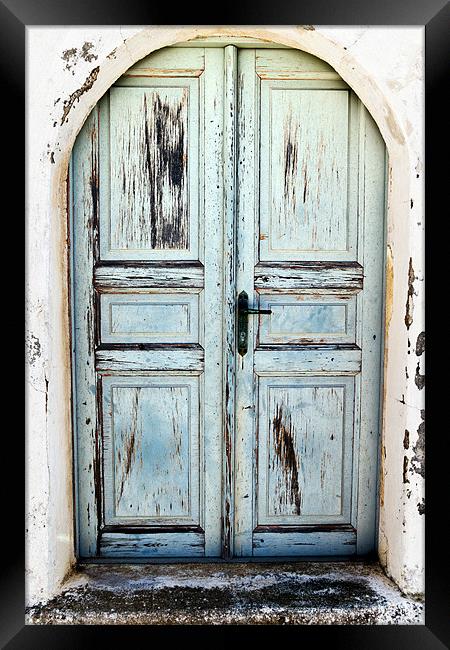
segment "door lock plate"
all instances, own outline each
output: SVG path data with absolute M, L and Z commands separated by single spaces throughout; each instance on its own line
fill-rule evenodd
M 273 312 L 267 309 L 259 309 L 249 308 L 248 303 L 248 294 L 242 290 L 238 297 L 238 302 L 237 306 L 238 312 L 238 335 L 237 333 L 238 351 L 241 356 L 243 356 L 248 352 L 248 315 L 270 314 Z

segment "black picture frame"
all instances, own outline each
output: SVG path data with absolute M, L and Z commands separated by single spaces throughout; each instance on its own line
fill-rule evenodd
M 311 0 L 293 2 L 241 1 L 235 5 L 214 3 L 198 12 L 189 4 L 176 8 L 169 2 L 159 6 L 137 0 L 122 2 L 115 0 L 39 0 L 0 0 L 0 66 L 8 124 L 2 130 L 3 157 L 8 156 L 8 163 L 3 175 L 3 189 L 13 200 L 12 216 L 5 223 L 21 223 L 18 213 L 24 178 L 20 172 L 23 168 L 25 109 L 25 31 L 28 26 L 107 25 L 190 25 L 286 25 L 290 24 L 327 25 L 421 25 L 425 27 L 426 138 L 425 142 L 426 182 L 425 190 L 427 214 L 433 222 L 443 217 L 443 207 L 447 205 L 448 165 L 442 164 L 440 154 L 444 148 L 442 126 L 448 122 L 448 109 L 442 97 L 448 82 L 447 68 L 450 10 L 445 0 Z M 35 626 L 24 624 L 24 548 L 23 521 L 24 485 L 23 474 L 24 442 L 17 432 L 17 411 L 14 420 L 14 434 L 8 437 L 8 459 L 16 460 L 16 471 L 9 477 L 3 500 L 2 515 L 8 526 L 8 552 L 2 565 L 0 602 L 2 615 L 0 621 L 2 646 L 13 650 L 27 648 L 78 648 L 91 647 L 101 641 L 113 647 L 123 642 L 134 643 L 137 635 L 146 637 L 148 643 L 159 643 L 162 635 L 170 641 L 189 642 L 198 634 L 212 634 L 225 645 L 235 639 L 255 643 L 263 638 L 288 634 L 290 639 L 303 644 L 329 643 L 332 648 L 434 649 L 450 647 L 450 629 L 449 586 L 445 539 L 445 515 L 449 494 L 446 463 L 449 456 L 447 425 L 440 427 L 438 414 L 446 402 L 441 382 L 434 382 L 433 333 L 427 359 L 427 387 L 426 402 L 428 439 L 427 446 L 426 583 L 425 626 L 325 626 L 271 627 L 231 626 L 222 629 L 177 627 L 121 626 L 79 626 L 75 625 Z M 440 260 L 446 261 L 445 249 L 448 238 L 435 237 L 431 242 L 427 225 L 426 246 L 426 278 L 430 286 L 441 277 L 437 269 Z M 434 325 L 427 306 L 426 325 L 433 330 Z M 2 456 L 6 465 L 6 451 Z

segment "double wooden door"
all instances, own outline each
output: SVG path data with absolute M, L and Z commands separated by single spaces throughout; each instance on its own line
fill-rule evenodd
M 198 43 L 193 47 L 168 47 L 138 62 L 114 84 L 91 113 L 76 141 L 70 168 L 72 244 L 74 416 L 78 553 L 80 557 L 121 558 L 344 556 L 369 553 L 375 546 L 380 387 L 385 151 L 379 131 L 357 97 L 331 67 L 311 55 L 290 49 Z M 247 294 L 249 312 L 238 297 Z

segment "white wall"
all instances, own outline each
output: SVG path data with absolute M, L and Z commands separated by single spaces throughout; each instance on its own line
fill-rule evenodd
M 388 573 L 406 593 L 422 593 L 424 588 L 424 482 L 423 478 L 424 354 L 418 354 L 424 322 L 423 173 L 423 27 L 312 27 L 273 28 L 131 27 L 27 28 L 27 347 L 28 353 L 27 448 L 27 600 L 30 605 L 53 596 L 74 562 L 69 334 L 66 199 L 65 179 L 71 148 L 84 119 L 104 92 L 129 66 L 155 49 L 199 35 L 222 33 L 260 37 L 303 49 L 328 61 L 361 98 L 374 117 L 387 144 L 390 161 L 388 184 L 387 315 L 380 509 L 380 558 Z

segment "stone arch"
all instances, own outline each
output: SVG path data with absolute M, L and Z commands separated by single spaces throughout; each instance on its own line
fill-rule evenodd
M 50 299 L 53 303 L 53 313 L 63 314 L 60 337 L 50 353 L 50 359 L 64 360 L 63 385 L 59 392 L 67 396 L 63 404 L 49 398 L 48 409 L 54 413 L 54 419 L 66 422 L 67 435 L 71 435 L 70 412 L 71 389 L 70 366 L 70 323 L 68 282 L 69 272 L 67 249 L 68 228 L 67 223 L 67 173 L 70 156 L 77 134 L 94 106 L 109 88 L 129 67 L 155 50 L 199 37 L 220 36 L 257 38 L 302 50 L 322 59 L 334 68 L 359 97 L 375 121 L 386 144 L 389 160 L 387 195 L 387 249 L 385 294 L 386 300 L 383 426 L 383 448 L 389 450 L 395 431 L 404 431 L 408 426 L 406 409 L 400 413 L 395 411 L 395 396 L 402 393 L 396 378 L 397 368 L 405 365 L 398 358 L 399 352 L 389 354 L 393 326 L 398 326 L 402 319 L 392 317 L 397 313 L 403 313 L 404 297 L 399 283 L 394 283 L 394 276 L 408 277 L 408 229 L 409 179 L 406 173 L 409 163 L 408 141 L 401 121 L 384 90 L 369 77 L 363 66 L 340 44 L 309 26 L 282 28 L 257 28 L 243 27 L 221 28 L 195 27 L 145 28 L 126 40 L 99 63 L 93 81 L 73 100 L 65 120 L 59 125 L 56 136 L 61 152 L 53 168 L 51 189 L 52 205 L 52 263 L 54 268 L 62 270 L 59 286 L 55 286 L 55 296 Z M 396 529 L 386 522 L 387 505 L 382 482 L 380 500 L 380 530 L 379 555 L 388 572 L 402 587 L 402 578 L 399 559 L 408 552 L 404 535 L 401 541 L 395 539 Z M 72 485 L 71 458 L 61 472 L 66 474 L 66 484 Z M 58 564 L 69 566 L 74 559 L 73 555 Z M 410 389 L 406 384 L 404 398 Z

